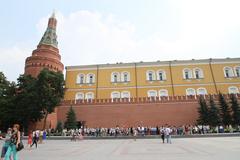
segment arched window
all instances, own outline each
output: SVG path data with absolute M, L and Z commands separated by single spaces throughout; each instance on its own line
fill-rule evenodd
M 186 69 L 183 70 L 183 78 L 186 79 L 191 79 L 192 77 L 192 70 L 186 68 Z
M 161 89 L 159 92 L 159 96 L 162 97 L 168 96 L 168 90 L 164 89 Z
M 155 72 L 153 71 L 147 71 L 146 73 L 146 77 L 148 81 L 154 81 L 155 79 Z
M 149 90 L 148 93 L 148 97 L 157 97 L 157 91 L 155 90 Z
M 240 66 L 236 66 L 238 67 L 235 67 L 235 73 L 236 77 L 240 77 Z
M 80 92 L 78 92 L 77 94 L 76 92 L 75 99 L 76 100 L 83 100 L 84 98 L 84 93 Z
M 189 95 L 187 96 L 192 95 L 196 95 L 195 89 L 191 88 L 187 88 L 186 91 L 186 95 Z
M 120 81 L 120 74 L 117 72 L 113 72 L 111 75 L 111 82 L 116 83 Z
M 231 86 L 228 88 L 229 94 L 238 94 L 239 93 L 239 89 L 235 86 Z
M 204 88 L 198 88 L 197 91 L 197 95 L 206 95 L 207 94 L 207 90 Z
M 86 94 L 85 99 L 91 100 L 94 99 L 94 93 L 93 92 L 89 92 L 87 93 Z
M 115 91 L 111 93 L 111 98 L 113 99 L 120 98 L 120 92 L 116 91 Z
M 194 71 L 194 75 L 196 79 L 200 79 L 204 77 L 203 74 L 203 73 L 202 69 L 198 68 L 195 68 Z
M 122 72 L 121 75 L 121 81 L 124 82 L 129 82 L 130 80 L 130 73 L 128 72 Z
M 235 76 L 233 75 L 233 71 L 231 67 L 224 67 L 224 75 L 227 79 L 228 78 Z
M 163 81 L 166 80 L 166 74 L 164 70 L 160 70 L 158 71 L 157 72 L 157 80 Z
M 121 92 L 121 98 L 130 98 L 130 92 L 128 91 L 125 91 Z
M 91 84 L 95 83 L 95 75 L 91 73 L 90 73 L 88 74 L 87 75 L 87 83 Z
M 77 76 L 76 83 L 79 84 L 84 84 L 85 80 L 85 75 L 81 73 L 82 74 L 78 74 Z

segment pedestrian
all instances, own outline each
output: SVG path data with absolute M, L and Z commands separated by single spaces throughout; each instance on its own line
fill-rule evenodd
M 43 140 L 46 140 L 47 138 L 47 131 L 45 129 L 43 132 Z
M 38 138 L 37 137 L 37 133 L 35 132 L 33 132 L 33 136 L 32 143 L 30 147 L 31 147 L 35 144 L 36 149 L 37 148 Z
M 28 135 L 28 148 L 30 149 L 32 142 L 33 138 L 32 135 L 32 131 L 30 131 Z
M 165 133 L 167 141 L 167 143 L 171 144 L 171 133 L 172 131 L 170 127 L 169 126 L 165 128 Z
M 21 148 L 20 147 L 21 139 L 20 141 L 21 135 L 21 134 L 19 130 L 20 128 L 19 124 L 14 124 L 13 127 L 13 135 L 12 133 L 10 140 L 11 138 L 11 140 L 10 144 L 5 155 L 4 160 L 10 160 L 10 156 L 13 155 L 13 160 L 18 160 L 17 149 Z
M 39 131 L 39 143 L 42 144 L 43 140 L 43 131 L 41 131 L 43 130 Z
M 10 141 L 12 134 L 12 130 L 10 127 L 7 131 L 7 135 L 6 133 L 5 138 L 1 137 L 0 138 L 0 139 L 5 141 L 2 147 L 1 158 L 1 160 L 3 160 L 7 151 L 8 148 L 10 144 L 11 140 Z
M 162 143 L 165 143 L 165 130 L 163 126 L 160 131 L 161 135 Z
M 137 129 L 133 128 L 133 131 L 134 141 L 136 141 L 136 138 L 138 133 Z

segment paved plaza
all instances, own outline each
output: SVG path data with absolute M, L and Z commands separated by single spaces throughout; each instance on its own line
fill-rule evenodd
M 139 139 L 136 141 L 130 139 L 112 140 L 86 140 L 74 142 L 70 142 L 69 140 L 47 140 L 44 144 L 40 144 L 38 149 L 34 148 L 30 150 L 25 149 L 20 152 L 20 160 L 88 160 L 157 160 L 216 160 L 240 160 L 240 137 L 227 137 L 215 138 L 211 138 L 185 138 L 173 139 L 173 144 L 162 144 L 160 139 Z

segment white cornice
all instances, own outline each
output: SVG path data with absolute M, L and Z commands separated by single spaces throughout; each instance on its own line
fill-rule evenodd
M 184 66 L 193 65 L 205 65 L 210 63 L 211 62 L 213 64 L 222 64 L 239 63 L 240 65 L 240 58 L 227 58 L 225 59 L 205 59 L 193 60 L 183 60 L 165 61 L 147 62 L 128 63 L 124 63 L 108 64 L 87 65 L 71 66 L 67 66 L 65 67 L 67 71 L 84 70 L 97 70 L 97 68 L 102 69 L 111 69 L 130 68 L 134 68 L 136 64 L 137 69 L 138 68 L 147 67 L 160 67 L 169 66 L 171 63 L 171 66 L 179 66 L 186 65 Z

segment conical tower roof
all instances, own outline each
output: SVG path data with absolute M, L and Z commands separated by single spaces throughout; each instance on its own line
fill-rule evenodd
M 44 44 L 44 45 L 48 45 L 52 46 L 56 48 L 58 48 L 58 43 L 57 39 L 56 30 L 57 21 L 55 17 L 55 13 L 53 12 L 52 16 L 50 17 L 48 22 L 48 26 L 42 38 L 41 39 L 41 40 L 38 45 L 38 46 Z

